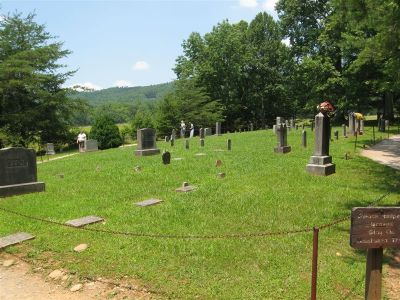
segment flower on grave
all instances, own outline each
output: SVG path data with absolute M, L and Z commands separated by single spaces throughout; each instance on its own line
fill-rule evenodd
M 329 116 L 327 117 L 332 117 L 334 115 L 336 108 L 328 101 L 327 101 L 320 103 L 317 107 L 318 111 L 325 115 Z

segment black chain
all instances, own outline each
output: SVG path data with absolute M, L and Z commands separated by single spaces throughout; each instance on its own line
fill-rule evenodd
M 74 227 L 70 225 L 59 222 L 41 218 L 27 215 L 0 207 L 0 211 L 15 215 L 29 219 L 47 223 L 65 227 L 77 229 L 92 232 L 102 233 L 135 237 L 161 238 L 172 239 L 219 239 L 242 238 L 267 237 L 270 236 L 281 236 L 293 234 L 307 233 L 313 231 L 313 227 L 306 227 L 301 229 L 278 231 L 271 231 L 248 233 L 235 233 L 231 234 L 209 235 L 187 235 L 165 234 L 140 233 L 101 229 L 81 227 Z M 350 219 L 350 216 L 346 216 L 334 220 L 328 223 L 318 226 L 321 230 L 330 227 L 346 221 Z M 388 192 L 378 198 L 368 205 L 368 207 L 373 206 L 383 199 L 388 196 L 391 192 Z

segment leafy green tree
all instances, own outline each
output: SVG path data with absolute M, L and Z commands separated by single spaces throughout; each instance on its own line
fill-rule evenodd
M 30 14 L 25 17 L 18 13 L 6 16 L 0 21 L 0 130 L 12 145 L 28 146 L 31 142 L 58 142 L 66 139 L 72 111 L 77 107 L 78 103 L 71 101 L 67 96 L 67 89 L 61 87 L 74 72 L 68 72 L 62 73 L 59 68 L 66 67 L 56 62 L 71 52 L 62 48 L 62 43 L 57 41 L 46 31 L 44 26 L 37 24 L 34 20 L 35 14 Z
M 138 129 L 145 128 L 154 128 L 155 124 L 154 115 L 149 107 L 144 104 L 140 104 L 142 105 L 139 105 L 137 109 L 138 109 L 133 119 L 130 123 L 132 136 L 134 138 L 136 138 L 136 134 Z
M 116 126 L 114 120 L 110 116 L 106 115 L 102 115 L 97 117 L 95 121 L 93 126 L 92 126 L 90 134 L 92 139 L 96 139 L 98 142 L 99 149 L 105 149 L 117 147 L 121 145 L 122 143 L 121 137 L 118 126 Z

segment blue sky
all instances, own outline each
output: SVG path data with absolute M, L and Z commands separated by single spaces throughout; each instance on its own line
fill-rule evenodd
M 114 86 L 140 86 L 167 82 L 175 79 L 175 75 L 172 70 L 175 64 L 175 60 L 182 52 L 181 44 L 193 30 L 202 34 L 211 31 L 213 26 L 227 18 L 232 24 L 242 20 L 251 21 L 259 11 L 266 11 L 276 17 L 274 6 L 277 0 L 201 1 L 203 0 L 171 1 L 165 0 L 151 1 L 56 1 L 0 1 L 1 14 L 17 11 L 24 13 L 35 12 L 37 16 L 36 21 L 41 24 L 45 24 L 47 31 L 58 37 L 57 40 L 64 42 L 64 47 L 74 52 L 67 58 L 62 60 L 70 69 L 77 69 L 76 74 L 65 84 L 69 86 L 78 84 L 97 89 L 106 88 Z

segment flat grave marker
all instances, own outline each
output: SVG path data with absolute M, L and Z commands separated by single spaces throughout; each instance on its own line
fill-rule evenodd
M 86 216 L 84 217 L 67 221 L 65 224 L 74 227 L 82 227 L 89 224 L 92 224 L 104 221 L 104 219 L 100 217 L 94 216 Z
M 22 232 L 18 232 L 18 233 L 10 235 L 3 237 L 0 238 L 0 249 L 13 245 L 18 244 L 24 241 L 30 240 L 35 238 L 36 237 L 28 233 Z
M 176 192 L 190 192 L 195 190 L 195 187 L 188 184 L 190 183 L 187 182 L 183 182 L 182 186 L 179 188 L 175 189 Z
M 152 198 L 144 201 L 143 201 L 135 203 L 135 205 L 143 207 L 154 205 L 161 203 L 164 200 L 161 200 Z

